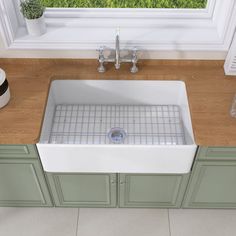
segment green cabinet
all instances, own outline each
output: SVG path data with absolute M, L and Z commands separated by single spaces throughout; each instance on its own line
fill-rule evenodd
M 56 206 L 71 207 L 116 207 L 118 204 L 118 207 L 167 207 L 176 208 L 180 207 L 187 184 L 189 175 L 176 175 L 136 174 L 114 174 L 68 173 L 47 173 L 47 176 Z M 117 187 L 118 189 L 118 195 L 117 192 Z
M 181 205 L 188 181 L 189 175 L 184 175 L 172 174 L 174 175 L 166 174 L 119 174 L 119 207 L 156 207 L 175 208 L 179 208 Z
M 236 148 L 212 147 L 203 147 L 199 149 L 199 150 L 187 190 L 183 205 L 184 208 L 236 208 Z
M 52 206 L 50 195 L 48 189 L 43 171 L 40 163 L 35 145 L 0 145 L 0 206 Z
M 56 206 L 69 207 L 116 207 L 117 181 L 117 174 L 109 174 L 77 173 L 46 173 L 49 181 L 53 196 Z

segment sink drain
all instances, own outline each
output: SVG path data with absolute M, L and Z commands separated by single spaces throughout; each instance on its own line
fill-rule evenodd
M 127 135 L 124 129 L 120 128 L 113 128 L 109 131 L 108 136 L 109 138 L 112 143 L 119 144 L 124 143 L 124 141 Z

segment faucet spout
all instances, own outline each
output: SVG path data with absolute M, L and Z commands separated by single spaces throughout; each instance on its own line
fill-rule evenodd
M 120 67 L 120 43 L 119 34 L 118 32 L 116 36 L 116 40 L 115 55 L 115 68 L 118 70 Z

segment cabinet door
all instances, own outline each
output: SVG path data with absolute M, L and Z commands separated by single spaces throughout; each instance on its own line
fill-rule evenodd
M 165 207 L 176 208 L 180 207 L 187 184 L 189 175 L 170 175 L 132 174 L 120 174 L 119 183 L 119 203 L 120 207 Z
M 0 206 L 52 206 L 51 200 L 44 175 L 41 165 L 38 159 L 37 152 L 34 145 L 0 145 Z
M 236 161 L 196 161 L 193 171 L 187 190 L 184 202 L 182 207 L 189 208 L 236 208 Z
M 62 173 L 54 174 L 49 173 L 47 174 L 52 191 L 54 199 L 56 206 L 60 206 L 79 207 L 116 207 L 116 189 L 117 185 L 116 174 L 87 174 L 83 173 L 79 174 L 75 173 Z

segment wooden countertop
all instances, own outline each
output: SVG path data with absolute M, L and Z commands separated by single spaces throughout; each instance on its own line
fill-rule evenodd
M 176 61 L 144 60 L 140 62 L 140 72 L 135 75 L 129 73 L 129 65 L 122 65 L 121 70 L 115 71 L 113 65 L 108 65 L 108 71 L 104 74 L 97 73 L 97 62 L 93 60 L 44 59 L 0 59 L 0 67 L 6 71 L 10 87 L 11 95 L 10 103 L 4 108 L 0 110 L 0 144 L 29 144 L 36 143 L 39 138 L 40 129 L 47 97 L 50 81 L 54 79 L 112 79 L 143 80 L 181 80 L 186 82 L 196 143 L 205 146 L 236 146 L 236 119 L 230 117 L 229 112 L 233 97 L 236 92 L 236 77 L 228 76 L 224 76 L 223 65 L 223 61 Z

